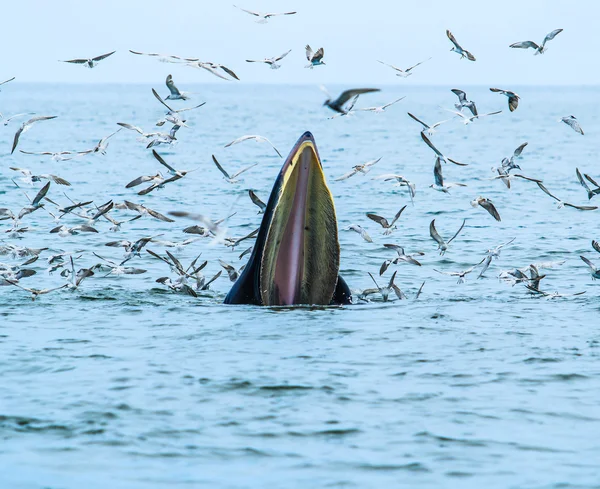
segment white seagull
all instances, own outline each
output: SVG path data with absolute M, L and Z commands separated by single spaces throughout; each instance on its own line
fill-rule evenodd
M 288 51 L 278 56 L 270 58 L 265 58 L 261 60 L 254 60 L 246 59 L 246 62 L 251 63 L 264 63 L 269 65 L 271 69 L 279 69 L 281 66 L 278 62 L 288 55 L 291 51 L 292 50 L 288 50 Z
M 545 44 L 552 39 L 561 32 L 564 30 L 562 29 L 555 29 L 546 35 L 541 45 L 539 45 L 532 41 L 526 41 L 514 43 L 509 46 L 512 48 L 519 48 L 523 49 L 532 48 L 535 50 L 534 55 L 542 54 L 546 51 Z
M 98 56 L 93 58 L 83 59 L 79 59 L 65 60 L 61 62 L 63 62 L 83 65 L 88 68 L 93 68 L 101 61 L 115 53 L 117 51 L 112 51 L 112 52 Z

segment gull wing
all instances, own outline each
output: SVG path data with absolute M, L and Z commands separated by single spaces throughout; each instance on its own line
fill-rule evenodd
M 116 52 L 117 51 L 113 51 L 106 54 L 105 54 L 92 58 L 92 61 L 96 61 L 97 62 L 102 60 L 110 56 Z
M 580 256 L 581 260 L 584 261 L 592 271 L 592 272 L 596 272 L 597 270 L 597 269 L 590 260 L 583 256 Z
M 319 61 L 324 57 L 324 48 L 322 47 L 320 47 L 313 56 L 312 60 Z
M 390 106 L 393 105 L 407 97 L 404 96 L 394 101 L 383 106 L 382 105 L 382 109 L 385 109 Z
M 340 177 L 334 179 L 334 181 L 340 181 L 345 180 L 358 173 L 358 171 L 357 169 L 353 169 L 353 170 L 345 174 Z
M 430 226 L 430 236 L 441 246 L 445 244 L 444 240 L 441 237 L 437 231 L 436 227 L 435 226 L 435 219 L 431 221 Z
M 563 31 L 563 29 L 555 29 L 546 35 L 542 43 L 542 48 L 545 46 L 546 42 L 547 42 L 554 39 L 559 33 Z
M 155 98 L 171 112 L 174 112 L 172 108 L 167 105 L 166 103 L 160 96 L 153 87 L 152 89 L 152 92 L 155 97 Z
M 266 209 L 266 204 L 255 194 L 253 190 L 250 189 L 248 192 L 249 192 L 249 196 L 252 202 L 256 205 L 264 212 Z
M 579 181 L 582 187 L 583 186 L 585 188 L 588 193 L 588 196 L 591 192 L 591 191 L 589 187 L 583 178 L 578 168 L 576 168 L 576 174 Z
M 479 205 L 485 209 L 488 213 L 498 221 L 501 221 L 500 215 L 491 200 L 487 199 L 486 199 L 479 201 Z
M 159 213 L 158 212 L 146 207 L 144 207 L 146 211 L 147 211 L 149 215 L 159 220 L 166 222 L 173 222 L 175 221 Z
M 135 131 L 142 135 L 144 135 L 144 131 L 140 128 L 127 123 L 118 122 L 117 124 L 124 128 Z
M 452 242 L 460 233 L 463 229 L 465 225 L 466 221 L 466 219 L 464 219 L 462 224 L 458 231 L 456 233 L 448 242 L 448 244 Z
M 41 200 L 45 197 L 49 190 L 51 184 L 50 180 L 36 195 L 32 202 L 32 206 L 36 207 L 37 206 L 38 206 Z
M 574 208 L 578 210 L 585 211 L 592 211 L 598 209 L 598 207 L 596 206 L 579 206 L 565 202 L 564 201 L 564 206 Z
M 17 77 L 13 77 L 9 79 L 2 82 L 0 82 L 0 85 L 2 85 L 9 82 L 14 80 Z M 21 113 L 20 115 L 22 115 Z
M 166 85 L 169 90 L 171 94 L 171 95 L 180 97 L 181 96 L 181 92 L 179 90 L 175 85 L 171 74 L 169 74 L 166 79 Z
M 88 62 L 88 60 L 86 59 L 73 59 L 71 60 L 63 60 L 62 62 L 72 63 L 77 64 L 84 64 Z
M 306 52 L 306 57 L 309 62 L 312 61 L 313 57 L 314 57 L 314 53 L 311 47 L 307 44 L 305 48 Z
M 232 178 L 223 167 L 219 163 L 214 155 L 212 155 L 212 157 L 213 161 L 221 173 L 229 180 L 233 179 Z
M 451 32 L 452 31 L 446 30 L 446 34 L 449 39 L 454 45 L 457 49 L 462 50 L 461 46 L 460 46 Z
M 149 181 L 154 180 L 155 176 L 151 175 L 152 176 L 141 176 L 133 180 L 127 184 L 125 188 L 131 188 L 137 186 L 141 184 Z
M 460 103 L 462 104 L 462 103 L 467 101 L 466 94 L 465 92 L 459 89 L 451 89 L 451 90 L 458 98 Z
M 232 5 L 236 8 L 254 16 L 260 17 L 261 15 L 260 13 L 253 11 L 248 10 L 235 6 L 237 5 Z
M 384 62 L 380 60 L 377 60 L 378 62 L 391 68 L 399 72 L 403 72 L 406 71 L 394 65 Z
M 233 179 L 245 172 L 257 165 L 257 163 L 253 164 L 240 170 L 233 175 L 232 175 L 231 179 Z
M 598 241 L 593 240 L 592 242 L 592 246 L 596 252 L 600 253 L 600 243 L 596 242 Z
M 558 202 L 562 202 L 559 198 L 554 195 L 540 182 L 536 182 L 539 188 L 545 193 L 549 196 L 558 201 Z
M 522 41 L 524 42 L 519 42 L 511 44 L 509 47 L 514 48 L 518 48 L 523 49 L 532 48 L 536 50 L 537 50 L 541 47 L 538 44 L 532 41 Z
M 431 57 L 423 61 L 419 62 L 416 64 L 406 69 L 405 72 L 408 72 L 418 66 L 431 59 L 432 59 Z
M 422 132 L 420 134 L 422 139 L 439 157 L 444 158 L 444 157 L 440 151 L 436 148 L 426 135 Z
M 444 184 L 442 171 L 441 162 L 439 156 L 436 160 L 434 167 L 434 176 L 435 184 L 441 187 L 443 187 Z
M 352 89 L 342 92 L 334 103 L 335 105 L 342 106 L 352 98 L 359 95 L 366 93 L 377 92 L 381 89 L 373 88 L 360 88 L 358 89 Z
M 166 163 L 162 157 L 154 150 L 152 150 L 152 153 L 155 158 L 158 162 L 164 166 L 170 171 L 174 173 L 178 172 L 173 168 L 173 167 Z
M 399 218 L 404 210 L 405 210 L 407 206 L 406 205 L 403 207 L 397 212 L 389 226 L 390 227 L 392 227 L 396 222 Z
M 515 158 L 520 156 L 523 150 L 528 144 L 528 142 L 526 142 L 522 144 L 514 151 L 513 156 Z
M 412 119 L 421 124 L 424 128 L 429 129 L 430 129 L 430 126 L 419 119 L 415 116 L 409 112 L 408 113 L 408 114 Z
M 366 215 L 367 217 L 381 225 L 383 228 L 387 228 L 391 227 L 390 223 L 387 220 L 387 219 L 381 216 L 377 215 L 373 213 L 367 213 Z
M 288 55 L 291 51 L 291 49 L 286 52 L 275 58 L 275 61 L 279 61 Z

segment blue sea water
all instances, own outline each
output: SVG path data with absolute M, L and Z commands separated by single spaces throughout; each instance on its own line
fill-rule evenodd
M 189 127 L 180 129 L 176 146 L 156 148 L 177 169 L 197 169 L 185 178 L 141 198 L 124 185 L 140 175 L 156 173 L 160 167 L 134 132 L 123 130 L 112 138 L 106 154 L 59 162 L 10 150 L 19 121 L 1 127 L 0 206 L 17 212 L 44 183 L 29 188 L 9 166 L 58 175 L 73 183 L 69 188 L 52 184 L 48 197 L 64 206 L 73 201 L 135 201 L 161 212 L 188 211 L 219 219 L 235 213 L 226 223 L 228 235 L 240 237 L 259 227 L 261 217 L 246 195 L 250 188 L 266 201 L 282 161 L 269 146 L 250 141 L 227 148 L 223 145 L 246 133 L 267 136 L 285 156 L 302 132 L 313 131 L 336 205 L 342 253 L 341 273 L 354 291 L 373 287 L 368 271 L 384 284 L 397 269 L 396 284 L 409 296 L 407 300 L 359 302 L 347 307 L 264 308 L 221 304 L 231 284 L 225 274 L 197 298 L 172 293 L 155 279 L 173 275 L 166 264 L 145 253 L 128 264 L 148 270 L 137 276 L 91 276 L 76 290 L 61 290 L 32 300 L 24 290 L 0 286 L 0 488 L 25 489 L 210 487 L 215 488 L 385 487 L 545 489 L 549 488 L 600 488 L 600 349 L 598 289 L 580 255 L 600 264 L 590 242 L 600 238 L 597 213 L 560 208 L 532 182 L 515 181 L 509 191 L 490 170 L 524 141 L 529 143 L 518 162 L 524 175 L 542 179 L 546 187 L 564 201 L 587 205 L 587 196 L 576 180 L 575 167 L 599 179 L 600 89 L 593 87 L 512 87 L 522 98 L 517 112 L 507 111 L 506 99 L 481 86 L 464 88 L 481 112 L 504 111 L 465 126 L 455 119 L 440 126 L 432 140 L 443 153 L 470 166 L 443 165 L 446 180 L 468 184 L 444 194 L 432 190 L 434 155 L 419 139 L 419 126 L 406 115 L 407 110 L 430 123 L 453 117 L 437 106 L 452 108 L 455 98 L 448 87 L 384 86 L 381 93 L 360 97 L 357 107 L 385 104 L 405 94 L 407 98 L 380 114 L 361 112 L 331 120 L 316 86 L 242 86 L 225 84 L 192 86 L 193 100 L 171 102 L 179 108 L 206 100 L 205 106 L 188 114 Z M 0 92 L 0 110 L 5 117 L 25 111 L 59 118 L 39 123 L 23 134 L 18 148 L 28 151 L 85 150 L 126 122 L 150 131 L 163 112 L 147 85 L 31 85 L 12 83 Z M 111 232 L 107 221 L 94 224 L 100 233 L 62 237 L 48 232 L 58 224 L 44 209 L 22 218 L 29 230 L 19 239 L 5 234 L 12 221 L 0 221 L 1 245 L 49 247 L 32 266 L 38 274 L 21 280 L 23 287 L 59 287 L 66 279 L 47 272 L 47 256 L 63 251 L 75 251 L 77 269 L 99 263 L 92 251 L 119 262 L 124 251 L 104 246 L 109 241 L 159 235 L 161 240 L 179 242 L 192 236 L 181 231 L 194 222 L 181 218 L 170 224 L 145 217 Z M 245 242 L 233 250 L 204 238 L 179 249 L 151 243 L 146 247 L 163 255 L 167 248 L 186 265 L 201 252 L 207 277 L 221 270 L 218 258 L 240 268 Z M 542 262 L 565 262 L 543 271 L 542 291 L 570 294 L 585 291 L 584 295 L 547 300 L 499 279 L 499 272 Z M 514 238 L 480 280 L 474 271 L 464 284 L 435 271 L 461 271 L 480 261 L 488 249 Z M 383 243 L 401 244 L 407 253 L 424 252 L 421 267 L 400 262 L 378 278 L 380 263 L 394 256 Z M 428 231 L 433 218 L 441 235 L 449 239 L 466 218 L 466 227 L 442 257 Z M 406 204 L 396 230 L 389 236 L 364 214 L 372 211 L 390 218 Z M 228 171 L 257 163 L 236 185 L 227 183 L 210 160 L 213 153 Z M 387 173 L 399 173 L 417 184 L 413 206 L 405 189 L 373 177 Z M 369 173 L 339 182 L 333 180 L 359 163 L 382 157 Z M 469 202 L 479 195 L 492 199 L 503 219 L 499 222 Z M 572 113 L 586 132 L 581 136 L 557 119 Z M 374 240 L 369 244 L 347 226 L 361 224 Z M 61 220 L 72 227 L 86 221 L 68 215 Z M 134 212 L 115 210 L 114 218 L 134 217 Z M 14 265 L 25 261 L 6 255 L 0 261 Z M 415 301 L 415 293 L 424 281 L 423 294 Z

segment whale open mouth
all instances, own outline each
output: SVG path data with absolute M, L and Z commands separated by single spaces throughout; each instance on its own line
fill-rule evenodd
M 283 166 L 278 180 L 279 190 L 269 203 L 271 214 L 260 267 L 260 294 L 263 305 L 322 304 L 329 304 L 332 299 L 338 278 L 340 255 L 335 209 L 332 196 L 326 183 L 321 163 L 312 134 L 307 132 L 297 142 Z

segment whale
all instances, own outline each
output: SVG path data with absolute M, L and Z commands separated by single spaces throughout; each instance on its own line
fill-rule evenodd
M 339 273 L 340 265 L 340 249 L 336 213 L 333 196 L 326 182 L 322 164 L 313 135 L 306 131 L 298 140 L 287 157 L 274 183 L 250 258 L 245 268 L 225 298 L 225 304 L 242 304 L 270 306 L 317 305 L 343 305 L 352 303 L 351 291 Z

